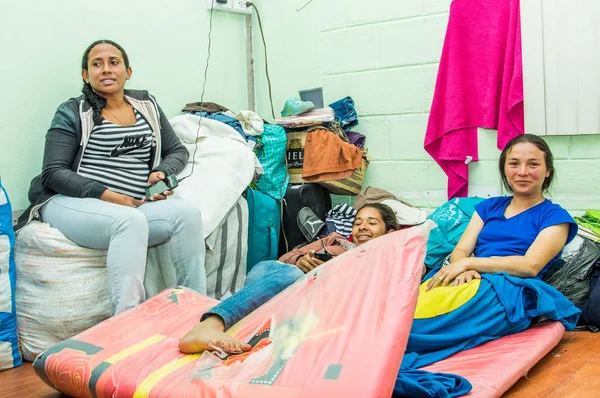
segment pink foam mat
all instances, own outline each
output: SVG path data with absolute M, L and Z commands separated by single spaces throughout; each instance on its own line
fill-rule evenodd
M 513 385 L 558 344 L 564 334 L 565 328 L 559 322 L 547 321 L 535 325 L 525 331 L 488 342 L 472 349 L 460 352 L 446 359 L 422 368 L 423 370 L 456 374 L 464 377 L 472 383 L 474 389 L 465 397 L 474 398 L 480 398 L 499 397 Z
M 147 301 L 47 350 L 36 359 L 34 367 L 39 376 L 49 385 L 72 397 L 101 398 L 170 398 L 201 397 L 272 398 L 387 397 L 391 395 L 405 348 L 416 303 L 429 225 L 388 234 L 341 255 L 314 270 L 232 327 L 228 332 L 243 341 L 256 341 L 251 351 L 216 361 L 210 354 L 186 355 L 178 350 L 179 339 L 217 302 L 186 289 L 167 289 Z

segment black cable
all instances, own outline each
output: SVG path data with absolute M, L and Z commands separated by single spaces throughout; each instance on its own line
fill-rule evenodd
M 211 55 L 211 47 L 212 21 L 213 17 L 214 5 L 215 0 L 212 0 L 213 7 L 211 9 L 209 21 L 208 44 L 207 52 L 207 56 L 204 74 L 204 78 L 201 95 L 200 102 L 202 103 L 204 98 L 205 90 L 207 79 L 207 75 L 209 67 L 209 62 Z M 195 148 L 192 155 L 192 167 L 190 172 L 188 175 L 177 180 L 179 183 L 192 175 L 194 170 L 195 162 L 195 157 L 198 147 L 198 142 L 199 134 L 201 127 L 202 115 L 198 122 L 198 128 L 196 134 L 195 144 Z
M 268 69 L 268 64 L 267 47 L 266 43 L 260 15 L 258 8 L 251 2 L 246 2 L 246 7 L 253 7 L 257 14 L 261 36 L 263 42 L 265 57 L 265 69 L 269 92 L 269 96 L 272 116 L 274 120 L 275 118 L 274 109 L 272 95 L 272 90 L 269 72 Z M 286 248 L 286 252 L 289 251 L 289 246 L 287 238 L 285 233 L 284 218 L 283 216 L 284 212 L 283 208 L 284 204 L 284 200 L 279 201 L 280 207 L 280 222 L 283 233 L 282 234 Z M 287 156 L 285 159 L 287 167 Z M 283 185 L 282 188 L 283 191 Z
M 298 9 L 296 9 L 297 12 L 301 11 L 309 5 L 313 0 L 309 0 L 305 5 Z
M 260 14 L 258 9 L 253 2 L 247 2 L 246 5 L 248 7 L 252 7 L 255 9 L 258 19 L 261 36 L 264 47 L 265 61 L 265 66 L 266 76 L 268 84 L 269 94 L 271 110 L 273 119 L 275 119 L 275 116 L 272 95 L 272 91 L 270 78 L 268 68 L 268 64 L 267 47 L 264 35 Z
M 213 14 L 214 8 L 214 4 L 215 0 L 211 0 L 213 1 L 213 8 L 211 8 L 210 16 L 209 21 L 208 44 L 207 53 L 206 65 L 205 66 L 203 86 L 201 96 L 201 102 L 203 101 L 207 79 L 207 74 L 209 66 L 209 62 L 211 55 L 211 47 L 212 39 L 211 41 L 212 27 Z

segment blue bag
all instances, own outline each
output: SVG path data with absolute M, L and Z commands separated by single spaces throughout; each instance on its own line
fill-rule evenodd
M 358 125 L 358 117 L 356 111 L 354 107 L 354 100 L 348 96 L 328 105 L 334 110 L 335 116 L 335 121 L 338 122 L 344 131 L 347 132 L 354 126 Z
M 18 343 L 16 313 L 15 303 L 16 267 L 14 257 L 14 249 L 15 237 L 12 225 L 12 215 L 11 206 L 7 194 L 0 181 L 0 371 L 22 365 L 22 360 L 18 348 Z
M 280 222 L 281 216 L 280 201 L 273 198 L 259 191 L 249 188 L 246 191 L 249 212 L 248 237 L 247 268 L 247 273 L 258 263 L 265 260 L 277 260 L 280 230 Z
M 425 261 L 425 265 L 430 268 L 435 268 L 441 266 L 444 260 L 454 249 L 467 226 L 474 212 L 474 206 L 485 199 L 473 197 L 455 198 L 447 202 L 435 210 L 428 218 L 434 221 L 439 226 L 431 230 L 427 245 L 427 253 Z
M 287 136 L 285 130 L 281 126 L 269 124 L 264 124 L 264 131 L 260 137 L 261 147 L 257 154 L 257 156 L 264 170 L 264 174 L 262 174 L 256 185 L 256 189 L 276 199 L 282 199 L 285 195 L 289 180 L 289 176 L 285 162 L 286 158 Z

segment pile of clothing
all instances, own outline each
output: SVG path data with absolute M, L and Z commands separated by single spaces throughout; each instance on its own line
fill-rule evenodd
M 285 157 L 287 138 L 282 127 L 267 123 L 256 112 L 245 110 L 235 112 L 222 105 L 211 102 L 196 102 L 187 104 L 182 110 L 187 118 L 195 118 L 189 126 L 194 127 L 207 121 L 215 121 L 222 126 L 226 126 L 230 132 L 235 132 L 239 141 L 246 143 L 247 147 L 256 155 L 258 167 L 252 170 L 252 178 L 249 184 L 252 188 L 260 191 L 278 200 L 284 197 L 289 180 L 285 163 Z M 196 150 L 195 143 L 203 138 L 195 128 L 189 128 L 191 135 L 188 147 L 191 153 Z M 226 180 L 231 176 L 221 174 L 219 178 Z M 205 147 L 207 140 L 202 140 Z M 179 116 L 174 119 L 180 119 L 184 116 Z M 219 134 L 221 138 L 225 134 Z
M 591 240 L 595 242 L 600 242 L 600 211 L 591 209 L 588 209 L 585 214 L 581 217 L 574 217 L 579 227 L 578 234 L 583 237 Z
M 300 101 L 294 98 L 288 100 L 282 112 L 283 117 L 274 122 L 284 127 L 287 133 L 287 161 L 292 183 L 318 183 L 324 186 L 333 193 L 342 194 L 357 194 L 361 189 L 365 171 L 368 164 L 367 150 L 365 146 L 366 136 L 352 130 L 358 123 L 358 117 L 351 97 L 346 97 L 323 108 L 315 109 L 313 104 L 308 101 Z M 334 181 L 339 183 L 330 183 Z
M 235 113 L 227 108 L 219 104 L 211 102 L 194 102 L 186 105 L 181 111 L 194 114 L 194 115 L 219 121 L 233 128 L 248 142 L 250 142 L 249 146 L 254 147 L 259 140 L 258 137 L 264 132 L 264 121 L 256 113 L 249 111 L 242 111 Z

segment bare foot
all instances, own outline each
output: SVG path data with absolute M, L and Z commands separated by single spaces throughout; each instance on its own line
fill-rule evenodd
M 211 316 L 197 324 L 180 340 L 179 347 L 180 351 L 187 354 L 197 353 L 204 350 L 212 350 L 211 345 L 221 348 L 224 351 L 230 353 L 239 353 L 250 350 L 251 346 L 241 342 L 224 332 L 224 325 L 222 319 L 217 316 Z

